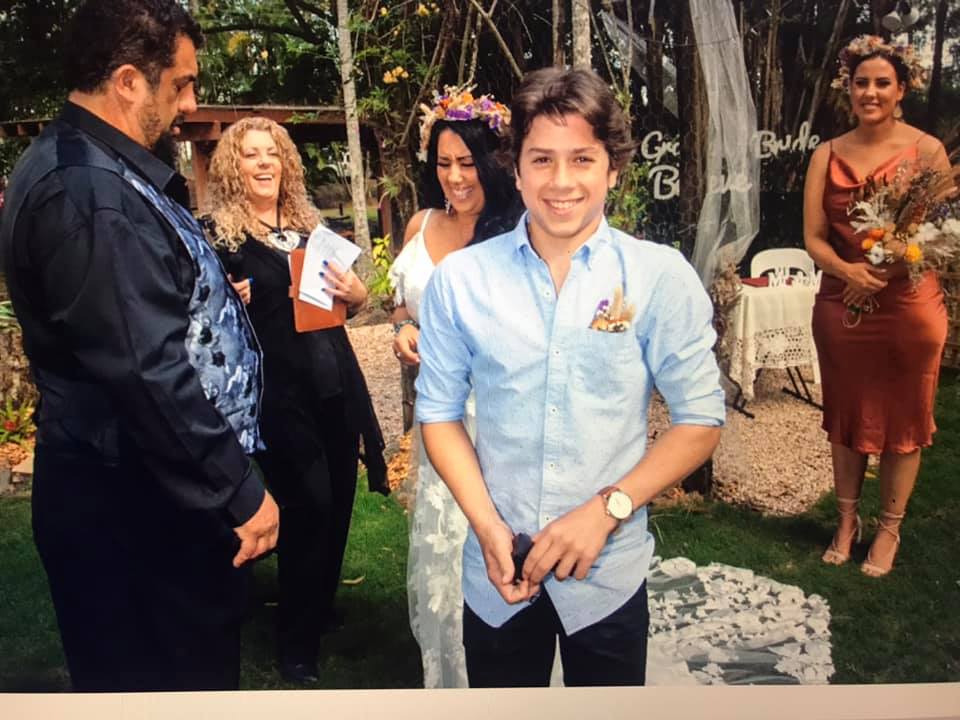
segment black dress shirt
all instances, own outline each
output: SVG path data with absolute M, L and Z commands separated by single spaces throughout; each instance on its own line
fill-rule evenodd
M 265 491 L 229 424 L 206 397 L 184 347 L 195 274 L 193 261 L 173 228 L 120 175 L 98 168 L 64 163 L 33 185 L 15 218 L 5 211 L 3 223 L 17 223 L 0 234 L 9 288 L 42 399 L 38 413 L 38 450 L 98 458 L 107 464 L 125 464 L 147 477 L 130 477 L 131 482 L 154 481 L 182 507 L 190 509 L 223 509 L 231 525 L 241 525 L 259 508 Z M 68 103 L 60 117 L 43 132 L 59 138 L 79 132 L 83 142 L 94 143 L 180 203 L 187 205 L 187 186 L 181 176 L 127 136 L 79 106 Z M 30 148 L 20 163 L 30 163 Z

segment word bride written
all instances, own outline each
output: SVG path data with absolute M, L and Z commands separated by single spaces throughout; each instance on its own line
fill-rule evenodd
M 667 140 L 661 131 L 653 130 L 645 136 L 640 145 L 640 152 L 643 158 L 654 163 L 649 172 L 653 185 L 653 197 L 657 200 L 667 200 L 679 195 L 679 169 L 677 165 L 669 162 L 662 162 L 667 155 L 679 159 L 679 140 Z M 754 134 L 752 143 L 754 151 L 760 159 L 776 157 L 782 152 L 791 151 L 810 152 L 820 143 L 820 136 L 810 134 L 810 123 L 805 121 L 801 124 L 796 139 L 790 133 L 783 138 L 778 138 L 774 132 L 767 130 L 758 131 Z M 722 175 L 711 175 L 707 180 L 707 194 L 734 191 L 744 192 L 752 188 L 752 183 L 744 173 L 733 173 L 728 176 Z

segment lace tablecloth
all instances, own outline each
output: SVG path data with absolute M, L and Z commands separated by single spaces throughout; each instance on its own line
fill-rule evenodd
M 777 287 L 755 287 L 743 285 L 740 301 L 732 312 L 729 332 L 731 341 L 730 376 L 741 387 L 745 400 L 752 400 L 754 396 L 753 386 L 757 370 L 764 368 L 810 367 L 814 382 L 820 384 L 819 366 L 811 329 L 812 311 L 816 291 L 814 287 L 802 285 L 788 285 Z

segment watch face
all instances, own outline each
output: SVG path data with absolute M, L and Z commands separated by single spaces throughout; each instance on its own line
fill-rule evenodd
M 626 520 L 631 514 L 633 509 L 632 505 L 632 501 L 628 495 L 621 491 L 616 491 L 611 493 L 607 501 L 607 508 L 610 514 L 617 520 Z

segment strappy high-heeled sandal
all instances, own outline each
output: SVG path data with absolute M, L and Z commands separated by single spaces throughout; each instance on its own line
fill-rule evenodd
M 862 535 L 862 526 L 861 519 L 857 511 L 859 503 L 859 498 L 845 498 L 837 497 L 837 509 L 840 516 L 846 518 L 855 516 L 855 529 L 848 539 L 851 549 L 855 542 L 860 542 Z M 842 565 L 850 559 L 850 551 L 843 553 L 837 548 L 837 537 L 835 533 L 830 545 L 822 556 L 822 561 L 827 564 L 836 565 Z
M 899 530 L 906 513 L 899 514 L 881 511 L 878 521 L 878 534 L 882 531 L 887 532 L 895 539 L 895 543 L 889 566 L 885 567 L 876 564 L 872 559 L 872 546 L 865 561 L 861 566 L 861 571 L 871 577 L 878 578 L 887 575 L 893 568 L 894 561 L 901 541 Z

